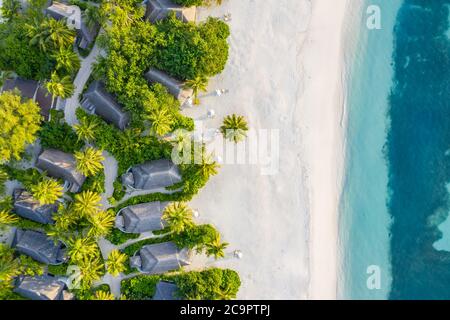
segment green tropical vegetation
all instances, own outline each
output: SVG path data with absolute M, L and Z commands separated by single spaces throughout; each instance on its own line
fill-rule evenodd
M 175 234 L 179 234 L 183 232 L 187 228 L 192 227 L 194 223 L 193 220 L 193 209 L 189 208 L 187 204 L 182 202 L 175 202 L 168 205 L 163 212 L 162 219 L 167 222 L 169 230 Z
M 185 82 L 185 88 L 194 90 L 193 91 L 194 98 L 193 103 L 196 105 L 200 104 L 200 100 L 199 100 L 198 96 L 201 91 L 206 92 L 207 90 L 208 83 L 208 79 L 207 77 L 203 75 L 199 75 L 193 79 Z
M 43 14 L 43 9 L 48 1 L 38 0 L 33 0 L 29 1 L 26 10 L 19 10 L 21 6 L 20 2 L 16 0 L 5 0 L 1 9 L 3 14 L 6 18 L 0 25 L 0 66 L 0 70 L 12 70 L 19 76 L 27 79 L 44 80 L 50 79 L 51 74 L 55 71 L 59 60 L 59 70 L 63 73 L 58 76 L 62 79 L 66 76 L 72 77 L 78 69 L 78 63 L 73 54 L 69 54 L 69 50 L 73 52 L 72 46 L 75 39 L 75 31 L 68 28 L 64 21 L 58 21 Z M 62 58 L 62 55 L 66 57 L 71 59 Z M 56 89 L 55 84 L 51 88 Z M 60 93 L 62 90 L 56 90 Z
M 225 138 L 236 143 L 237 143 L 243 140 L 247 137 L 247 131 L 249 130 L 247 122 L 243 116 L 235 115 L 237 114 L 231 114 L 233 115 L 226 116 L 223 121 L 223 125 L 221 127 L 221 131 Z
M 60 150 L 69 153 L 74 153 L 80 150 L 84 147 L 84 141 L 80 140 L 77 134 L 71 126 L 64 121 L 64 112 L 57 110 L 51 110 L 51 119 L 43 124 L 41 129 L 39 132 L 40 143 L 43 148 L 50 148 Z
M 43 266 L 30 258 L 26 256 L 21 255 L 17 256 L 13 250 L 5 245 L 0 243 L 0 300 L 4 300 L 15 299 L 15 295 L 13 294 L 12 290 L 14 286 L 14 280 L 17 276 L 22 275 L 28 275 L 32 276 L 37 275 L 43 275 Z
M 143 75 L 151 68 L 157 68 L 186 83 L 186 87 L 192 89 L 197 103 L 199 93 L 206 90 L 209 78 L 221 72 L 225 66 L 228 56 L 229 27 L 219 19 L 211 18 L 199 24 L 181 22 L 173 15 L 155 25 L 143 19 L 144 11 L 136 0 L 95 1 L 99 6 L 80 0 L 68 0 L 72 4 L 78 5 L 89 28 L 102 27 L 104 31 L 97 41 L 106 53 L 99 58 L 85 88 L 95 78 L 104 82 L 108 90 L 131 116 L 131 124 L 123 131 L 80 108 L 75 112 L 80 124 L 70 125 L 64 121 L 64 111 L 50 110 L 50 121 L 42 122 L 38 107 L 33 101 L 21 99 L 19 92 L 0 93 L 0 184 L 0 226 L 10 226 L 43 232 L 56 241 L 63 241 L 67 246 L 68 261 L 58 266 L 45 266 L 0 244 L 0 299 L 21 299 L 12 292 L 14 278 L 20 275 L 39 275 L 45 271 L 56 276 L 65 275 L 70 264 L 78 266 L 80 273 L 80 288 L 71 290 L 79 300 L 115 300 L 108 285 L 94 286 L 106 272 L 114 276 L 130 273 L 129 257 L 146 244 L 172 241 L 180 248 L 185 248 L 217 258 L 222 258 L 228 244 L 221 242 L 219 232 L 210 224 L 195 225 L 192 212 L 187 204 L 218 170 L 218 165 L 203 144 L 194 143 L 190 161 L 179 165 L 183 181 L 167 188 L 167 192 L 136 196 L 120 202 L 126 193 L 119 178 L 131 167 L 151 160 L 170 159 L 174 150 L 181 154 L 191 142 L 189 131 L 194 130 L 194 120 L 180 113 L 180 104 L 162 84 L 149 84 Z M 45 0 L 30 0 L 26 9 L 22 9 L 19 0 L 4 0 L 1 10 L 4 19 L 0 23 L 0 71 L 0 85 L 15 76 L 40 81 L 53 97 L 69 98 L 75 91 L 73 80 L 81 65 L 79 55 L 84 56 L 89 50 L 74 52 L 75 31 L 68 28 L 64 21 L 58 21 L 44 14 Z M 155 276 L 139 276 L 122 281 L 122 299 L 147 299 L 153 296 L 156 282 L 161 279 L 175 282 L 180 287 L 180 296 L 189 299 L 230 299 L 235 297 L 240 285 L 239 277 L 232 270 L 210 269 L 200 272 L 178 272 Z M 168 226 L 155 237 L 135 242 L 121 250 L 113 250 L 104 262 L 98 241 L 104 238 L 117 245 L 138 238 L 140 234 L 126 234 L 114 227 L 116 213 L 125 206 L 153 201 L 167 201 L 171 202 L 162 215 Z M 31 156 L 25 153 L 26 146 L 37 140 L 43 149 L 55 149 L 75 155 L 78 171 L 87 177 L 80 192 L 63 194 L 62 181 L 48 177 L 46 173 L 27 166 Z M 21 217 L 13 213 L 13 199 L 4 194 L 7 180 L 16 180 L 42 204 L 51 204 L 64 197 L 53 217 L 54 224 L 42 224 Z M 118 170 L 110 203 L 116 206 L 105 210 L 100 203 L 105 192 L 105 171 L 103 167 L 103 150 L 117 160 Z M 209 4 L 208 0 L 176 0 L 186 6 Z
M 63 194 L 63 187 L 55 179 L 49 178 L 45 178 L 40 181 L 36 184 L 31 186 L 30 190 L 34 198 L 39 201 L 40 205 L 52 204 L 56 202 Z
M 109 273 L 114 276 L 118 276 L 120 273 L 125 271 L 127 267 L 126 264 L 128 262 L 128 258 L 127 255 L 126 255 L 115 249 L 115 250 L 111 251 L 106 262 L 107 269 L 108 273 Z
M 31 100 L 23 101 L 18 92 L 11 92 L 7 91 L 0 94 L 0 108 L 2 111 L 0 114 L 0 163 L 4 163 L 10 160 L 20 160 L 27 144 L 33 143 L 37 137 L 37 133 L 40 128 L 41 117 L 39 107 Z
M 77 170 L 87 177 L 96 175 L 98 173 L 104 168 L 102 163 L 105 159 L 102 154 L 102 150 L 97 150 L 91 147 L 87 147 L 84 151 L 79 151 L 75 152 L 74 156 L 76 160 L 77 164 Z
M 142 275 L 121 281 L 121 292 L 130 300 L 142 300 L 151 299 L 155 293 L 155 288 L 157 283 L 162 280 L 174 282 L 178 288 L 177 294 L 179 298 L 190 300 L 227 300 L 235 298 L 241 284 L 239 276 L 235 271 L 227 269 L 212 268 L 202 271 L 183 272 L 170 275 Z

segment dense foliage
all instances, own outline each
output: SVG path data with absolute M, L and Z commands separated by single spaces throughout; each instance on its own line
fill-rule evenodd
M 0 70 L 13 70 L 21 77 L 29 79 L 42 80 L 49 79 L 51 74 L 55 69 L 59 58 L 59 53 L 63 52 L 74 51 L 71 47 L 74 41 L 75 35 L 74 31 L 69 29 L 63 21 L 58 21 L 43 15 L 43 9 L 47 2 L 43 0 L 30 0 L 26 10 L 19 10 L 21 4 L 14 0 L 4 0 L 2 10 L 6 13 L 6 21 L 0 24 L 0 66 Z M 69 66 L 69 70 L 59 70 L 60 75 L 73 75 L 77 68 L 77 65 L 73 66 Z
M 0 107 L 1 111 L 0 116 L 0 163 L 3 163 L 13 159 L 20 159 L 26 145 L 33 142 L 36 138 L 36 134 L 40 127 L 41 116 L 39 107 L 31 100 L 23 101 L 18 92 L 5 92 L 0 95 Z
M 157 43 L 153 62 L 156 67 L 167 72 L 171 75 L 182 80 L 194 79 L 199 76 L 205 76 L 210 77 L 222 72 L 228 59 L 229 46 L 227 42 L 230 32 L 228 25 L 216 18 L 208 18 L 206 22 L 201 23 L 197 25 L 193 24 L 185 23 L 177 19 L 174 14 L 169 17 L 169 18 L 157 24 L 158 39 L 161 38 Z
M 77 135 L 73 128 L 64 121 L 64 113 L 61 111 L 51 110 L 51 120 L 44 123 L 39 133 L 40 141 L 42 148 L 51 148 L 60 150 L 69 153 L 73 153 L 80 150 L 84 145 L 84 141 L 79 140 Z
M 156 284 L 161 280 L 172 281 L 178 286 L 178 290 L 177 294 L 180 298 L 192 300 L 227 300 L 235 298 L 241 284 L 239 276 L 235 271 L 227 269 L 213 268 L 198 272 L 194 271 L 185 273 L 181 273 L 173 275 L 143 275 L 128 279 L 122 281 L 121 286 L 122 293 L 130 300 L 142 300 L 151 299 L 155 293 Z

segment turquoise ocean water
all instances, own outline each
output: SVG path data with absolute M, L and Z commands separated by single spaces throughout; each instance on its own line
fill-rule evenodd
M 383 30 L 366 30 L 363 19 L 355 48 L 346 60 L 353 62 L 348 67 L 348 131 L 346 176 L 340 211 L 340 241 L 341 273 L 339 277 L 339 298 L 365 299 L 450 299 L 450 222 L 448 216 L 450 205 L 450 63 L 449 15 L 450 0 L 381 0 L 366 2 L 381 7 Z M 367 269 L 373 265 L 381 274 L 380 289 L 367 287 Z
M 387 206 L 388 171 L 383 149 L 386 142 L 388 121 L 387 122 L 388 98 L 392 84 L 393 70 L 392 66 L 393 34 L 397 12 L 403 0 L 372 0 L 365 2 L 357 17 L 350 17 L 347 33 L 346 55 L 347 73 L 347 109 L 348 119 L 346 173 L 340 211 L 340 265 L 338 279 L 338 297 L 346 299 L 385 299 L 388 295 L 391 283 L 389 255 L 389 234 L 390 218 Z M 368 29 L 367 18 L 366 10 L 370 4 L 380 7 L 381 29 Z M 370 266 L 378 266 L 381 278 L 380 289 L 369 290 L 366 284 L 368 276 L 367 271 L 371 271 Z

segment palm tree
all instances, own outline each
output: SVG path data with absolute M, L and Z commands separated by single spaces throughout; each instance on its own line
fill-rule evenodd
M 96 129 L 98 127 L 98 123 L 86 117 L 82 117 L 79 124 L 74 125 L 74 127 L 78 137 L 78 140 L 84 140 L 88 142 L 95 141 Z
M 166 207 L 161 218 L 166 221 L 171 231 L 176 234 L 179 234 L 194 224 L 193 219 L 193 212 L 191 208 L 189 208 L 187 204 L 183 202 L 174 202 Z
M 0 227 L 4 225 L 11 225 L 19 221 L 19 220 L 18 216 L 14 215 L 9 212 L 5 210 L 1 210 L 0 213 Z
M 53 215 L 54 225 L 55 228 L 63 232 L 67 232 L 77 219 L 76 214 L 72 211 L 72 207 L 70 206 L 67 207 L 60 203 L 57 213 Z
M 56 50 L 63 47 L 64 48 L 68 47 L 74 43 L 75 37 L 75 31 L 68 28 L 64 20 L 56 20 L 52 18 L 49 18 L 40 23 L 37 19 L 30 24 L 26 24 L 27 31 L 26 34 L 30 39 L 30 45 L 38 45 L 41 50 L 45 52 L 49 49 Z
M 70 73 L 74 72 L 80 68 L 80 60 L 77 54 L 70 48 L 66 48 L 60 47 L 58 52 L 52 55 L 52 56 L 56 61 L 56 69 L 59 70 L 64 70 Z
M 87 259 L 98 256 L 98 246 L 92 238 L 86 237 L 73 237 L 68 239 L 67 243 L 68 247 L 68 254 L 72 262 L 76 264 Z
M 77 162 L 77 170 L 86 176 L 93 176 L 103 169 L 103 165 L 102 163 L 105 159 L 102 154 L 102 151 L 95 149 L 91 147 L 87 147 L 84 151 L 79 151 L 74 154 L 75 158 Z
M 101 290 L 97 290 L 99 291 L 96 291 L 92 299 L 93 300 L 115 300 L 115 298 L 113 294 L 112 293 Z
M 100 204 L 101 196 L 97 193 L 87 190 L 75 195 L 75 200 L 73 204 L 73 211 L 82 217 L 87 217 L 93 215 L 99 211 L 102 205 Z
M 160 136 L 164 136 L 165 134 L 169 133 L 174 122 L 173 117 L 170 113 L 168 109 L 163 107 L 164 108 L 155 109 L 150 111 L 150 115 L 149 113 L 146 118 L 151 122 L 151 128 L 153 132 Z
M 247 137 L 247 131 L 249 130 L 247 122 L 243 116 L 239 116 L 235 114 L 224 117 L 223 124 L 221 127 L 221 131 L 224 136 L 231 141 L 237 143 L 243 140 Z
M 182 129 L 179 129 L 175 130 L 171 138 L 170 137 L 170 142 L 174 145 L 178 152 L 181 152 L 186 149 L 190 147 L 191 143 L 191 133 L 186 130 Z
M 193 103 L 197 106 L 200 102 L 198 95 L 200 91 L 206 92 L 207 90 L 208 82 L 209 82 L 207 77 L 203 76 L 197 76 L 197 77 L 191 80 L 186 81 L 184 88 L 188 89 L 192 89 L 193 91 L 194 98 Z
M 218 168 L 220 168 L 220 165 L 215 161 L 214 160 L 213 154 L 207 154 L 205 148 L 202 148 L 202 150 L 200 156 L 200 161 L 198 164 L 198 160 L 196 156 L 195 161 L 197 165 L 198 165 L 199 169 L 198 173 L 202 176 L 206 178 L 210 178 L 209 177 L 217 174 L 218 172 Z
M 93 283 L 101 278 L 104 268 L 104 266 L 98 257 L 92 258 L 91 256 L 90 258 L 86 258 L 78 262 L 77 264 L 80 269 L 80 275 L 81 285 L 83 289 L 89 289 Z
M 72 82 L 70 77 L 68 76 L 63 76 L 62 78 L 55 72 L 53 72 L 50 80 L 46 82 L 46 88 L 51 95 L 52 93 L 52 100 L 55 96 L 65 99 L 73 95 L 75 88 L 74 84 Z M 53 105 L 53 100 L 52 102 Z
M 112 212 L 106 211 L 99 211 L 93 214 L 92 214 L 87 217 L 88 221 L 92 224 L 88 232 L 88 236 L 96 238 L 103 236 L 106 236 L 110 232 L 114 225 L 115 220 L 115 216 Z
M 56 202 L 63 194 L 63 187 L 55 180 L 51 178 L 45 178 L 36 184 L 31 186 L 30 190 L 34 198 L 39 201 L 40 205 L 52 204 Z
M 8 80 L 12 79 L 14 74 L 13 73 L 12 71 L 1 71 L 0 74 L 0 86 L 1 88 L 4 84 L 6 80 Z
M 224 250 L 228 247 L 229 244 L 225 242 L 221 243 L 220 234 L 217 234 L 215 238 L 211 243 L 207 243 L 206 246 L 206 252 L 208 256 L 209 256 L 213 255 L 216 260 L 225 256 Z
M 111 251 L 108 257 L 106 264 L 108 273 L 109 273 L 114 276 L 117 276 L 122 272 L 126 270 L 126 264 L 128 257 L 126 254 L 120 252 L 120 251 L 116 249 Z

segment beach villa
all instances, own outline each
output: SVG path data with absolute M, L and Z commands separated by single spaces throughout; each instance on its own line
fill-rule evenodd
M 95 81 L 90 84 L 88 90 L 84 94 L 81 103 L 82 107 L 89 112 L 94 112 L 105 120 L 109 123 L 113 124 L 120 129 L 124 130 L 130 121 L 130 117 L 128 113 L 123 111 L 122 107 L 118 104 L 112 94 L 107 92 L 103 83 L 99 81 Z
M 141 233 L 151 231 L 160 230 L 164 228 L 166 224 L 162 219 L 163 212 L 168 203 L 169 202 L 164 202 L 154 201 L 156 202 L 145 203 L 126 207 L 120 210 L 117 215 L 115 225 L 120 231 L 127 233 Z
M 150 21 L 154 23 L 167 17 L 169 13 L 174 12 L 178 19 L 184 22 L 196 22 L 196 7 L 194 6 L 187 8 L 177 4 L 170 0 L 148 0 L 147 5 L 145 17 Z
M 12 244 L 12 246 L 20 253 L 29 256 L 35 260 L 45 264 L 54 265 L 58 265 L 64 263 L 66 259 L 65 254 L 65 246 L 61 241 L 55 244 L 54 240 L 43 233 L 37 231 L 16 229 Z
M 181 300 L 181 299 L 177 297 L 177 295 L 178 287 L 173 283 L 165 281 L 159 281 L 156 286 L 155 293 L 153 297 L 153 300 Z
M 14 79 L 7 79 L 1 89 L 1 92 L 19 90 L 20 94 L 23 98 L 30 99 L 37 103 L 41 110 L 41 114 L 45 120 L 49 119 L 50 110 L 56 106 L 56 99 L 53 99 L 53 97 L 47 90 L 44 86 L 40 85 L 40 83 L 34 80 L 28 80 L 20 78 L 16 78 Z
M 97 25 L 90 29 L 86 24 L 81 14 L 81 11 L 79 7 L 74 5 L 68 5 L 63 3 L 57 2 L 53 2 L 51 6 L 46 9 L 46 14 L 47 14 L 57 20 L 65 19 L 69 21 L 71 25 L 77 32 L 76 44 L 83 49 L 87 49 L 94 41 L 97 34 L 99 30 L 99 26 Z
M 122 177 L 122 183 L 128 188 L 132 190 L 149 190 L 163 188 L 171 186 L 182 181 L 181 173 L 176 165 L 171 161 L 167 159 L 161 159 L 159 160 L 152 161 L 130 168 Z
M 130 267 L 138 269 L 140 272 L 148 274 L 159 274 L 179 269 L 182 267 L 190 264 L 190 253 L 188 249 L 184 249 L 180 250 L 172 241 L 163 243 L 148 245 L 144 246 L 130 258 Z
M 57 279 L 57 278 L 47 275 L 43 276 L 37 276 L 33 277 L 27 276 L 18 278 L 16 284 L 14 292 L 26 298 L 34 300 L 71 300 L 75 297 L 71 293 L 64 289 L 66 286 L 64 282 Z
M 72 192 L 79 192 L 86 178 L 85 176 L 76 170 L 76 162 L 75 157 L 71 154 L 67 153 L 54 149 L 47 149 L 42 152 L 39 156 L 36 165 L 36 167 L 44 171 L 51 176 L 57 178 L 64 179 L 66 189 Z
M 189 99 L 193 96 L 193 90 L 191 89 L 185 88 L 185 83 L 182 82 L 170 76 L 166 73 L 161 71 L 154 68 L 152 68 L 145 73 L 145 77 L 150 84 L 155 83 L 159 83 L 166 87 L 169 93 L 173 95 L 177 99 L 178 99 L 181 105 L 182 105 Z
M 52 224 L 53 220 L 52 215 L 57 211 L 58 207 L 58 203 L 42 205 L 34 198 L 31 193 L 23 189 L 15 189 L 13 192 L 14 207 L 14 212 L 18 215 L 22 217 L 39 223 L 46 224 Z

